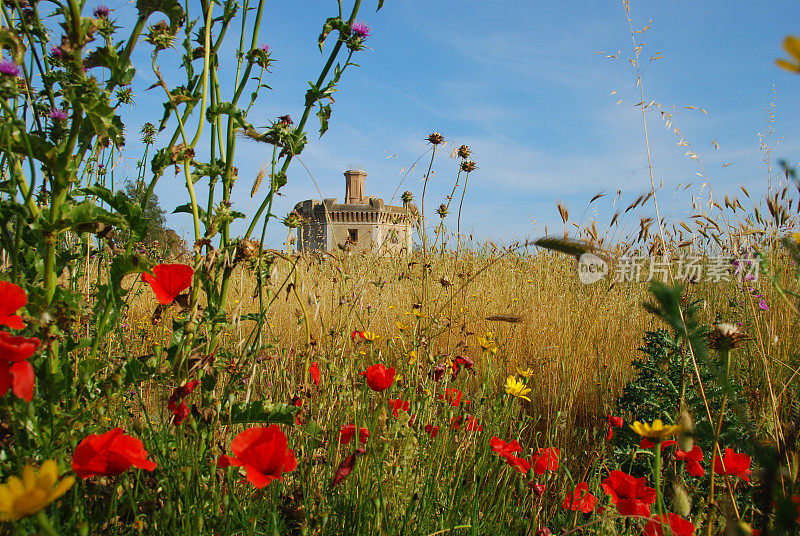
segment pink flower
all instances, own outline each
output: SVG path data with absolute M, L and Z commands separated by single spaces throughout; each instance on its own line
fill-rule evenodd
M 354 22 L 351 27 L 352 33 L 355 37 L 364 38 L 369 37 L 371 29 L 366 23 L 362 22 Z
M 20 73 L 20 70 L 17 64 L 12 61 L 8 60 L 2 60 L 0 63 L 0 74 L 10 76 L 18 77 Z

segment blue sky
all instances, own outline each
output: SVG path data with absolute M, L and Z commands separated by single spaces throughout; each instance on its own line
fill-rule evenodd
M 353 162 L 367 169 L 367 193 L 390 201 L 395 191 L 411 190 L 419 201 L 423 169 L 419 167 L 402 181 L 404 172 L 429 148 L 424 139 L 433 130 L 444 134 L 449 143 L 438 162 L 427 195 L 430 214 L 452 187 L 457 172 L 457 160 L 447 157 L 454 145 L 469 144 L 479 169 L 471 175 L 461 228 L 478 239 L 504 242 L 542 235 L 545 227 L 561 229 L 555 201 L 565 202 L 577 222 L 594 193 L 622 191 L 625 205 L 650 187 L 636 75 L 627 60 L 633 53 L 627 18 L 621 2 L 593 0 L 558 2 L 520 1 L 442 1 L 388 0 L 378 14 L 373 0 L 365 0 L 359 17 L 373 28 L 365 50 L 354 60 L 361 66 L 346 72 L 337 94 L 329 131 L 319 140 L 317 119 L 309 122 L 309 145 L 300 157 L 312 173 L 324 197 L 344 197 L 343 171 Z M 647 117 L 656 182 L 665 184 L 659 198 L 663 212 L 677 219 L 688 212 L 687 196 L 707 193 L 709 184 L 720 197 L 744 184 L 753 193 L 766 189 L 767 175 L 759 135 L 772 127 L 773 164 L 781 157 L 797 163 L 800 150 L 797 125 L 800 108 L 800 78 L 773 66 L 785 34 L 800 33 L 800 5 L 796 2 L 632 1 L 633 29 L 651 28 L 635 37 L 644 45 L 642 59 L 662 53 L 644 72 L 645 99 L 674 114 L 671 129 L 677 126 L 699 159 L 688 158 L 675 133 L 666 127 L 657 106 L 648 107 Z M 274 90 L 263 92 L 248 119 L 261 126 L 280 115 L 300 116 L 308 80 L 316 78 L 328 54 L 321 55 L 315 42 L 323 21 L 338 10 L 334 0 L 268 1 L 260 41 L 270 45 L 276 64 L 267 82 Z M 149 68 L 149 45 L 142 44 L 134 58 L 140 78 L 135 88 L 137 106 L 125 115 L 129 142 L 116 176 L 132 174 L 142 149 L 136 133 L 145 121 L 157 122 L 162 113 L 160 92 L 143 90 L 154 81 Z M 249 214 L 258 205 L 248 197 L 257 168 L 270 158 L 267 146 L 240 140 L 235 163 L 241 174 L 233 199 L 235 208 Z M 321 197 L 303 167 L 295 161 L 273 212 L 284 217 L 299 200 Z M 169 170 L 156 189 L 165 208 L 170 209 L 186 200 L 183 181 Z M 584 213 L 582 225 L 596 218 L 601 229 L 614 212 L 610 194 Z M 120 25 L 130 24 L 135 10 L 129 2 L 107 1 Z M 230 75 L 236 36 L 231 34 L 223 51 L 221 79 Z M 169 65 L 175 56 L 165 55 L 159 63 L 170 84 L 182 84 L 182 74 Z M 267 244 L 277 248 L 286 238 L 286 228 L 273 221 Z M 174 215 L 169 223 L 183 233 L 190 227 L 185 215 Z M 693 185 L 680 196 L 673 193 L 679 182 Z M 630 214 L 632 224 L 652 209 Z M 774 102 L 774 124 L 767 123 Z M 704 108 L 708 115 L 685 106 Z M 209 144 L 200 142 L 201 156 Z M 617 60 L 605 57 L 621 51 Z

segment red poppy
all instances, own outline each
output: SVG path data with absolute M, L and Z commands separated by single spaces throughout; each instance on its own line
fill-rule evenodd
M 691 476 L 696 477 L 700 477 L 705 474 L 705 470 L 700 463 L 703 459 L 703 450 L 695 444 L 690 451 L 677 450 L 676 455 L 676 459 L 686 461 L 686 472 Z
M 303 401 L 299 396 L 294 396 L 290 401 L 290 405 L 297 407 L 303 407 Z M 302 425 L 302 418 L 300 412 L 295 415 L 295 419 L 294 421 L 296 425 Z
M 466 356 L 462 356 L 458 355 L 454 360 L 452 366 L 452 376 L 454 380 L 456 378 L 458 373 L 462 368 L 469 371 L 474 373 L 473 369 L 475 365 L 474 361 L 470 358 Z
M 344 459 L 335 472 L 331 485 L 333 487 L 340 483 L 343 479 L 351 473 L 354 468 L 357 456 L 365 454 L 366 450 L 363 448 L 359 448 Z
M 395 376 L 395 371 L 394 367 L 387 368 L 383 363 L 372 365 L 366 369 L 368 370 L 358 373 L 365 376 L 367 385 L 374 391 L 382 391 L 388 389 L 393 383 Z
M 223 468 L 229 466 L 244 467 L 246 471 L 246 479 L 257 488 L 262 488 L 274 480 L 282 480 L 282 473 L 292 471 L 298 466 L 293 451 L 288 448 L 288 440 L 277 424 L 266 427 L 256 427 L 245 429 L 234 438 L 231 444 L 231 450 L 235 456 L 221 455 L 218 460 L 218 465 Z
M 624 422 L 622 417 L 618 417 L 609 415 L 607 418 L 608 424 L 608 428 L 606 436 L 606 440 L 609 441 L 613 438 L 613 428 L 616 427 L 618 428 L 623 426 Z
M 522 458 L 517 457 L 512 455 L 509 455 L 504 457 L 507 463 L 511 466 L 515 468 L 519 473 L 526 474 L 530 470 L 531 466 L 530 462 Z
M 597 498 L 588 491 L 588 484 L 585 482 L 580 482 L 574 489 L 574 491 L 567 494 L 562 504 L 562 508 L 574 511 L 580 511 L 583 513 L 588 513 L 595 509 Z
M 714 457 L 714 471 L 721 475 L 730 475 L 737 476 L 748 482 L 751 480 L 749 478 L 752 473 L 751 467 L 751 458 L 747 455 L 743 453 L 736 453 L 730 448 L 726 448 L 724 456 L 722 460 L 717 456 Z
M 644 531 L 644 536 L 663 536 L 663 526 L 669 524 L 669 532 L 674 536 L 694 536 L 695 526 L 689 521 L 685 520 L 674 513 L 670 513 L 662 516 L 657 515 L 650 519 L 646 525 Z
M 155 294 L 158 301 L 162 304 L 171 304 L 177 296 L 191 285 L 194 270 L 190 266 L 183 264 L 159 264 L 153 267 L 153 275 L 146 273 L 142 273 L 142 280 L 149 284 Z
M 392 412 L 395 418 L 399 417 L 398 411 L 401 410 L 408 412 L 410 408 L 410 403 L 401 399 L 395 399 L 389 398 L 389 405 L 392 409 Z
M 532 488 L 536 497 L 540 497 L 544 494 L 545 490 L 545 485 L 542 484 L 537 482 L 532 481 L 528 484 L 530 488 Z
M 360 331 L 356 330 L 351 333 L 351 340 L 355 341 L 357 337 L 361 340 L 366 340 L 367 335 L 367 331 Z
M 176 425 L 180 425 L 188 416 L 190 412 L 188 407 L 184 401 L 196 388 L 200 384 L 200 380 L 192 380 L 175 389 L 169 399 L 168 404 L 168 409 L 173 415 L 173 423 Z
M 645 449 L 649 449 L 655 447 L 654 443 L 643 437 L 639 444 L 640 448 Z M 677 440 L 667 440 L 662 442 L 661 443 L 661 451 L 663 452 L 666 447 L 677 445 Z
M 32 400 L 35 382 L 35 377 L 32 365 L 26 361 L 36 350 L 41 341 L 37 338 L 29 338 L 18 336 L 14 336 L 4 331 L 0 331 L 0 396 L 4 396 L 11 388 L 17 397 L 29 402 Z
M 513 440 L 509 442 L 504 441 L 495 436 L 490 439 L 490 447 L 494 452 L 503 457 L 514 455 L 514 454 L 523 450 L 521 446 L 517 440 Z
M 20 316 L 14 313 L 27 303 L 27 296 L 24 290 L 19 286 L 13 283 L 4 281 L 0 281 L 0 325 L 4 325 L 14 329 L 23 329 L 25 326 Z
M 656 501 L 656 489 L 646 486 L 646 478 L 636 478 L 621 471 L 612 470 L 607 478 L 602 481 L 601 486 L 605 493 L 610 495 L 613 503 L 621 515 L 633 515 L 650 517 L 650 505 Z
M 432 379 L 436 382 L 439 382 L 442 378 L 445 372 L 445 364 L 440 362 L 433 368 L 429 374 Z
M 21 336 L 14 336 L 9 333 L 4 331 L 0 331 L 0 361 L 15 362 L 23 361 L 31 357 L 41 343 L 38 338 L 28 338 Z
M 77 446 L 73 455 L 72 464 L 73 471 L 81 478 L 85 479 L 97 475 L 111 476 L 120 474 L 132 466 L 151 471 L 156 468 L 156 464 L 147 459 L 148 453 L 139 439 L 124 434 L 122 428 L 115 428 L 103 434 L 91 434 L 84 438 Z
M 356 432 L 356 428 L 354 424 L 350 424 L 341 427 L 339 434 L 340 434 L 339 440 L 340 444 L 348 444 L 352 439 Z M 359 428 L 358 439 L 360 443 L 365 444 L 367 443 L 369 436 L 369 430 L 364 427 Z
M 534 472 L 540 475 L 544 474 L 547 470 L 553 471 L 557 470 L 559 465 L 558 458 L 560 455 L 560 449 L 551 447 L 545 449 L 539 448 L 533 459 Z
M 439 429 L 439 426 L 436 426 L 429 424 L 424 427 L 425 432 L 429 434 L 431 438 L 435 438 L 438 433 Z
M 320 372 L 318 362 L 314 361 L 310 366 L 309 369 L 310 374 L 315 385 L 319 385 L 320 381 Z
M 470 431 L 482 431 L 483 429 L 474 416 L 467 415 L 465 430 Z M 462 425 L 464 420 L 463 416 L 455 416 L 451 421 L 451 428 L 458 430 Z
M 620 428 L 624 425 L 624 421 L 622 417 L 618 417 L 609 415 L 608 418 L 608 422 L 609 426 L 614 427 Z
M 446 388 L 444 394 L 439 394 L 438 398 L 446 401 L 450 405 L 455 407 L 459 405 L 463 395 L 462 391 L 455 388 Z

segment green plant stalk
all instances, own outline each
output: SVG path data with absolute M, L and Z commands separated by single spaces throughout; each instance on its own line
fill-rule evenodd
M 317 80 L 316 86 L 320 87 L 324 81 L 340 50 L 343 42 L 340 36 L 333 48 L 325 65 Z M 245 238 L 250 238 L 261 215 L 268 205 L 271 206 L 271 195 L 269 195 L 258 208 L 245 234 Z M 302 116 L 295 129 L 295 133 L 302 133 L 304 127 L 310 114 L 311 109 L 315 103 L 306 103 Z M 360 6 L 361 0 L 356 0 L 348 22 L 350 25 L 355 20 Z M 288 154 L 282 165 L 280 173 L 284 174 L 288 168 L 293 156 L 292 154 Z M 265 222 L 266 225 L 269 218 L 270 212 L 268 212 Z
M 38 512 L 36 516 L 36 520 L 39 525 L 46 535 L 51 536 L 58 536 L 58 532 L 55 530 L 43 510 Z

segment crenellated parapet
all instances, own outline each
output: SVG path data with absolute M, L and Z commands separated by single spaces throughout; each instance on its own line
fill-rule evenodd
M 402 206 L 386 205 L 381 198 L 363 196 L 366 172 L 359 170 L 350 170 L 344 174 L 347 180 L 346 199 L 359 202 L 340 203 L 334 198 L 327 198 L 322 201 L 316 200 L 308 200 L 298 203 L 295 207 L 295 212 L 303 219 L 303 225 L 298 230 L 297 248 L 306 251 L 332 250 L 335 246 L 391 252 L 410 251 L 413 245 L 412 237 L 416 220 L 419 216 L 417 207 L 412 203 L 406 203 Z

